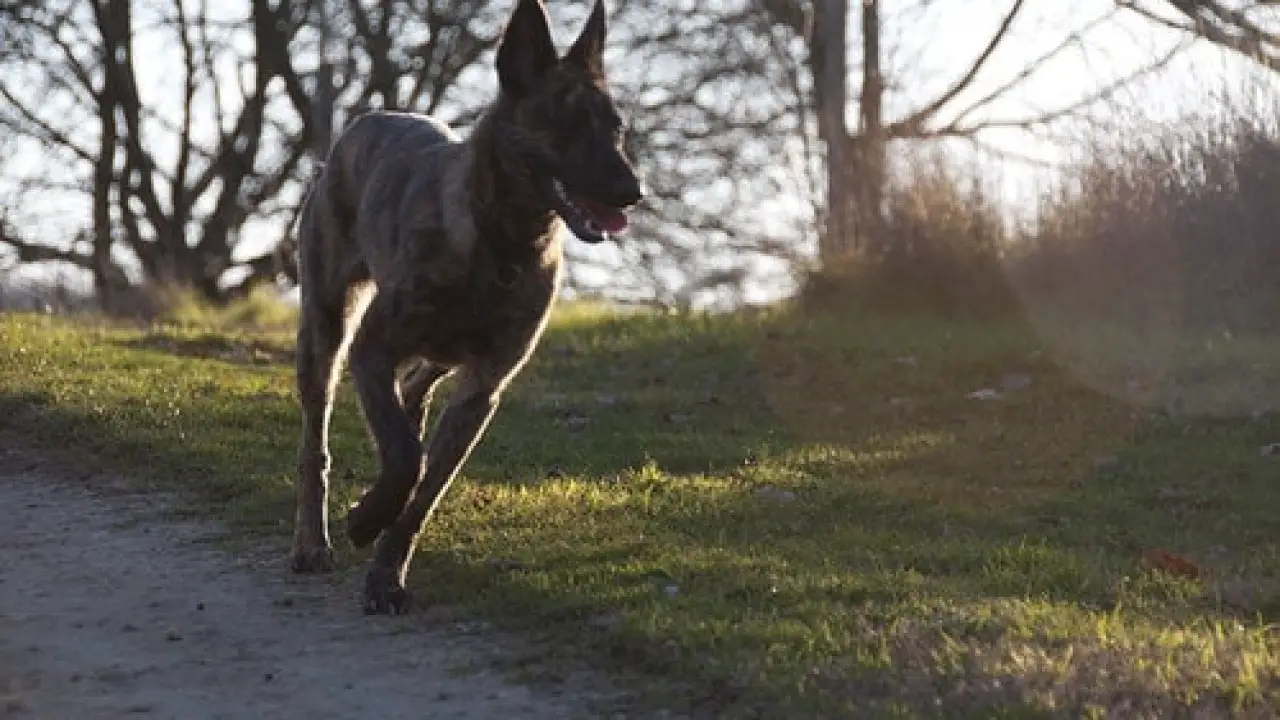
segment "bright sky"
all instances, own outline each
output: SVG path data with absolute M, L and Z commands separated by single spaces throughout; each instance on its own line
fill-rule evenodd
M 951 84 L 967 67 L 989 38 L 1013 0 L 931 0 L 885 0 L 883 7 L 889 22 L 883 37 L 891 93 L 886 110 L 892 119 Z M 981 115 L 1004 119 L 1022 118 L 1069 104 L 1162 55 L 1182 38 L 1130 13 L 1123 13 L 1084 34 L 1078 46 L 1060 55 L 984 111 Z M 1016 76 L 1034 58 L 1111 12 L 1114 0 L 1027 0 L 1028 8 L 971 89 L 949 107 L 954 110 Z M 1198 100 L 1198 93 L 1220 87 L 1221 80 L 1275 92 L 1275 82 L 1244 61 L 1201 43 L 1174 61 L 1154 80 L 1127 89 L 1113 98 L 1153 119 L 1167 118 Z M 173 113 L 180 88 L 174 55 L 161 44 L 140 35 L 138 67 L 144 94 L 158 107 Z M 15 210 L 45 237 L 64 236 L 87 217 L 88 208 L 70 207 L 55 194 L 49 193 Z M 1064 146 L 1022 131 L 1004 130 L 986 133 L 982 140 L 1012 154 L 1058 161 L 1065 159 Z M 1033 196 L 1044 171 L 1033 165 L 1009 161 L 999 165 L 1007 198 L 1020 203 Z M 581 1 L 568 2 L 548 2 L 562 49 L 575 36 L 582 16 Z M 21 152 L 6 166 L 10 173 L 50 162 L 45 152 Z M 854 1 L 850 48 L 856 56 L 858 28 Z M 245 3 L 229 2 L 213 5 L 234 16 Z M 238 255 L 253 256 L 262 248 L 262 242 L 247 243 Z M 279 231 L 260 228 L 254 234 L 273 241 Z M 856 108 L 850 108 L 850 123 L 856 122 Z

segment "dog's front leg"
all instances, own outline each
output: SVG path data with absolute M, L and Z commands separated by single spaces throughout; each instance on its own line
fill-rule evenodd
M 367 576 L 364 602 L 365 612 L 371 614 L 400 614 L 408 609 L 410 597 L 404 584 L 415 540 L 447 489 L 483 434 L 499 403 L 501 383 L 487 381 L 468 371 L 438 422 L 428 445 L 425 476 L 405 509 L 378 539 L 372 565 Z

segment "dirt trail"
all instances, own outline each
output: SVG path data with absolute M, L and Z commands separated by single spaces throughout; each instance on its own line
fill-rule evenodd
M 566 718 L 612 716 L 601 680 L 574 678 L 554 693 L 507 682 L 494 667 L 504 653 L 493 631 L 434 620 L 422 612 L 399 618 L 368 618 L 359 613 L 356 572 L 341 581 L 291 578 L 274 554 L 261 563 L 221 550 L 214 542 L 221 532 L 213 525 L 174 520 L 153 497 L 95 490 L 13 467 L 14 456 L 0 452 L 0 650 L 0 717 L 83 720 L 127 717 L 204 718 Z

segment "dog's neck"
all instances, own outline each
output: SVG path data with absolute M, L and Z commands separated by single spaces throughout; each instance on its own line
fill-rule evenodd
M 530 155 L 528 142 L 515 125 L 506 117 L 506 109 L 500 100 L 491 111 L 482 116 L 474 127 L 470 138 L 472 165 L 470 174 L 473 220 L 480 235 L 488 242 L 499 244 L 508 252 L 529 251 L 537 255 L 552 248 L 560 222 L 538 186 L 534 159 Z

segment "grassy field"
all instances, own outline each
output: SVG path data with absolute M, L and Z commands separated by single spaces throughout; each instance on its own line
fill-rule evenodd
M 1280 438 L 1280 420 L 1265 411 L 1280 382 L 1280 345 L 1226 338 L 1152 346 L 1120 334 L 1086 341 L 1056 330 L 1046 340 L 1022 320 L 949 320 L 920 314 L 883 316 L 843 307 L 804 315 L 782 311 L 727 317 L 612 314 L 589 308 L 565 308 L 424 537 L 410 579 L 421 599 L 557 642 L 561 653 L 631 673 L 692 681 L 691 693 L 661 700 L 722 717 L 1183 717 L 1273 717 L 1280 713 L 1280 642 L 1268 624 L 1280 613 L 1280 460 L 1263 449 Z M 204 317 L 186 325 L 116 330 L 37 315 L 0 317 L 0 425 L 70 460 L 120 470 L 184 491 L 250 537 L 288 536 L 297 426 L 289 330 L 232 331 Z M 335 426 L 334 525 L 376 469 L 351 392 L 344 382 Z M 344 567 L 360 569 L 364 557 L 342 545 Z

